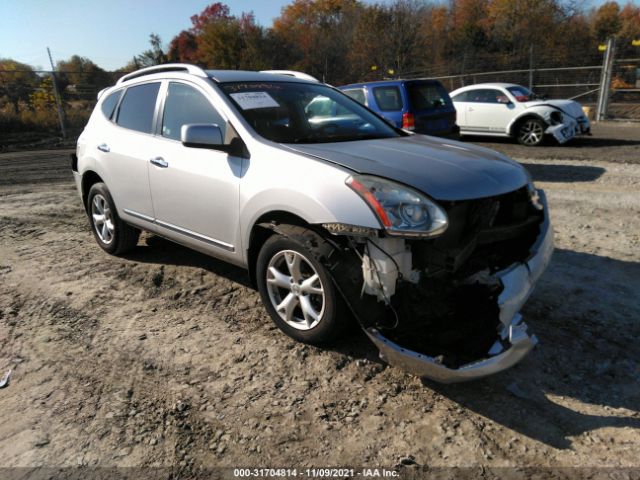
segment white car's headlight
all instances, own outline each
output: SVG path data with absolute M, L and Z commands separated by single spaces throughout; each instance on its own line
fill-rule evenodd
M 346 180 L 346 184 L 351 188 L 368 204 L 389 235 L 430 237 L 442 234 L 448 226 L 448 220 L 445 211 L 434 202 L 421 193 L 403 185 L 386 179 L 368 175 L 353 175 Z

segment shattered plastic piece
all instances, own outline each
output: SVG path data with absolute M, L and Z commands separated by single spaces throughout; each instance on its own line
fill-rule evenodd
M 3 388 L 9 385 L 9 384 L 12 371 L 11 369 L 7 371 L 0 380 L 0 388 Z

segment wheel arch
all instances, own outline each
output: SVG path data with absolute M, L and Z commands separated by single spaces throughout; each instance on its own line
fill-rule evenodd
M 82 201 L 86 212 L 87 210 L 87 198 L 90 190 L 93 185 L 100 182 L 104 182 L 98 173 L 92 170 L 86 170 L 82 175 L 81 187 L 82 195 Z
M 273 210 L 263 214 L 255 220 L 251 228 L 246 255 L 247 261 L 247 268 L 251 284 L 257 288 L 256 275 L 256 262 L 261 248 L 268 239 L 277 232 L 269 227 L 270 224 L 286 224 L 309 228 L 313 225 L 300 216 L 284 210 Z
M 533 112 L 525 112 L 519 116 L 514 119 L 509 126 L 508 132 L 510 136 L 516 138 L 518 130 L 521 124 L 525 121 L 529 119 L 536 119 L 542 121 L 546 126 L 548 123 L 540 114 Z

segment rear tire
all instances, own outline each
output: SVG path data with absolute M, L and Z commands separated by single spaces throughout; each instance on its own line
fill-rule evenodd
M 257 284 L 264 305 L 275 324 L 286 334 L 297 341 L 316 345 L 327 343 L 341 333 L 347 323 L 348 317 L 345 313 L 344 303 L 338 292 L 328 271 L 301 242 L 275 233 L 263 245 L 257 258 L 256 277 Z
M 516 136 L 519 143 L 526 146 L 538 146 L 543 144 L 544 140 L 544 132 L 548 126 L 541 120 L 536 118 L 527 118 L 521 122 L 517 130 Z
M 118 215 L 117 210 L 109 191 L 104 183 L 98 182 L 92 186 L 87 197 L 87 212 L 92 231 L 99 246 L 108 253 L 114 255 L 121 255 L 135 248 L 139 239 L 140 231 L 122 221 Z

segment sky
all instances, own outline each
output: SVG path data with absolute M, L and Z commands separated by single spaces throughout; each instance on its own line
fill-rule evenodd
M 106 70 L 115 70 L 129 62 L 133 56 L 149 48 L 149 34 L 158 33 L 166 46 L 177 33 L 191 26 L 190 17 L 217 0 L 0 0 L 0 58 L 9 58 L 43 69 L 50 69 L 46 48 L 50 46 L 54 62 L 67 59 L 75 54 L 88 58 Z M 258 23 L 264 26 L 271 26 L 273 19 L 279 16 L 283 6 L 292 0 L 221 0 L 229 6 L 233 15 L 253 11 Z M 596 5 L 605 0 L 586 0 L 585 4 Z M 373 4 L 375 0 L 364 0 Z

